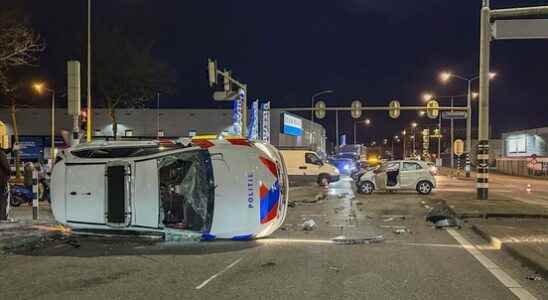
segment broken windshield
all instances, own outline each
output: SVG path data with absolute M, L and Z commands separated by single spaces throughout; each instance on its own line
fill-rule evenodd
M 160 189 L 160 219 L 163 225 L 166 227 L 203 232 L 209 232 L 211 225 L 213 215 L 214 193 L 214 184 L 212 167 L 210 157 L 208 152 L 204 150 L 196 150 L 198 151 L 182 152 L 176 153 L 164 156 L 158 159 L 158 166 Z

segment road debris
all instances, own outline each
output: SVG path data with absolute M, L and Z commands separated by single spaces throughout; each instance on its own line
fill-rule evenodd
M 336 244 L 345 245 L 366 244 L 379 243 L 384 241 L 384 237 L 383 235 L 379 235 L 368 237 L 362 237 L 364 238 L 358 237 L 358 238 L 341 235 L 334 238 L 331 240 Z
M 291 207 L 292 208 L 296 206 L 296 204 L 297 206 L 296 201 L 289 201 L 288 203 L 288 207 Z
M 405 220 L 406 218 L 406 216 L 402 215 L 383 215 L 384 220 L 382 221 L 386 222 L 390 222 L 396 220 Z
M 341 269 L 339 267 L 331 266 L 328 268 L 330 271 L 340 272 Z
M 407 233 L 411 233 L 412 232 L 408 229 L 404 227 L 399 227 L 401 228 L 395 228 L 393 229 L 393 233 L 400 235 L 403 234 Z
M 306 221 L 301 225 L 302 230 L 305 231 L 312 231 L 318 229 L 318 225 L 316 223 L 313 219 L 310 219 Z
M 535 274 L 536 275 L 532 275 L 526 276 L 526 279 L 534 281 L 538 281 L 543 280 L 543 277 L 539 275 Z
M 444 203 L 436 203 L 436 205 L 429 209 L 426 215 L 426 221 L 430 222 L 434 224 L 436 228 L 441 229 L 439 228 L 455 227 L 459 229 L 463 227 L 463 221 L 457 217 L 453 211 Z
M 264 268 L 272 267 L 276 266 L 276 263 L 272 262 L 268 262 L 263 264 L 260 266 Z

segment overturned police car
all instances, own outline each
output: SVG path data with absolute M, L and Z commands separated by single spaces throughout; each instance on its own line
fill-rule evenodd
M 181 231 L 204 240 L 219 238 L 243 240 L 268 236 L 281 226 L 286 216 L 288 196 L 288 183 L 286 169 L 280 153 L 271 145 L 240 138 L 227 139 L 198 139 L 185 143 L 149 141 L 123 141 L 83 144 L 61 151 L 56 158 L 51 180 L 52 202 L 51 207 L 56 221 L 73 229 L 107 231 Z

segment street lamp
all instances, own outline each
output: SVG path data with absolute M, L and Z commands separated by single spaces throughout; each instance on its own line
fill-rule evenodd
M 426 102 L 427 102 L 433 99 L 433 94 L 431 93 L 424 93 L 422 96 L 422 97 L 425 103 Z
M 354 121 L 354 128 L 353 126 L 354 132 L 353 131 L 354 135 L 353 133 L 354 144 L 357 144 L 357 123 L 362 123 L 367 126 L 369 126 L 371 124 L 371 120 L 368 118 L 362 121 Z
M 480 76 L 477 76 L 469 78 L 462 76 L 454 74 L 450 72 L 445 71 L 440 74 L 440 78 L 443 83 L 447 83 L 453 77 L 467 82 L 467 110 L 468 114 L 467 118 L 466 135 L 466 151 L 467 155 L 465 169 L 466 177 L 470 177 L 470 163 L 471 141 L 471 135 L 472 117 L 471 102 L 473 95 L 471 88 L 472 81 L 479 79 Z M 491 71 L 488 75 L 490 80 L 494 79 L 498 75 Z
M 402 134 L 403 146 L 402 159 L 405 159 L 406 155 L 405 157 L 406 151 L 406 135 L 407 133 L 405 129 L 401 132 Z
M 314 108 L 314 102 L 316 97 L 321 95 L 333 93 L 335 91 L 331 90 L 323 90 L 321 91 L 316 93 L 311 96 L 311 108 Z M 314 110 L 312 110 L 311 113 L 311 121 L 314 122 Z
M 417 122 L 413 122 L 412 121 L 411 126 L 413 130 L 411 138 L 412 140 L 413 153 L 413 157 L 417 156 L 416 155 L 416 146 L 415 139 L 416 129 L 418 125 L 418 123 Z
M 51 148 L 50 152 L 51 160 L 51 165 L 52 167 L 55 160 L 55 91 L 51 89 L 48 88 L 44 83 L 40 82 L 41 83 L 36 83 L 32 85 L 33 89 L 39 94 L 43 94 L 45 92 L 50 92 L 52 96 L 51 101 Z

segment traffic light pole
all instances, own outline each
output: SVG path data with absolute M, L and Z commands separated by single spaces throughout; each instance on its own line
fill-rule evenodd
M 248 91 L 247 88 L 247 84 L 244 84 L 238 81 L 231 77 L 230 71 L 224 71 L 217 69 L 215 73 L 220 75 L 231 83 L 234 84 L 243 90 L 244 94 L 242 101 L 242 136 L 246 137 L 247 135 L 247 95 Z
M 531 16 L 548 15 L 548 6 L 542 6 L 519 8 L 512 8 L 491 10 L 489 6 L 489 0 L 483 0 L 481 12 L 480 37 L 480 76 L 479 80 L 480 84 L 479 98 L 479 128 L 477 157 L 478 161 L 477 178 L 477 198 L 480 200 L 488 200 L 488 180 L 489 176 L 488 172 L 489 158 L 489 76 L 490 54 L 490 43 L 493 36 L 491 29 L 491 21 L 502 18 L 506 19 Z

